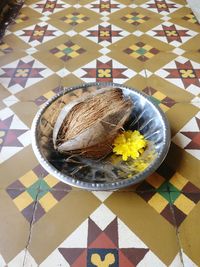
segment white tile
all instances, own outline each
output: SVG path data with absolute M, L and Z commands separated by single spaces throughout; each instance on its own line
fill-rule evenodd
M 19 103 L 19 99 L 13 95 L 11 95 L 8 97 L 3 99 L 3 103 L 8 107 L 9 107 L 17 103 L 18 101 Z
M 87 248 L 88 229 L 88 219 L 87 219 L 66 239 L 63 243 L 59 245 L 59 247 L 66 248 L 77 248 L 75 247 L 82 248 Z
M 137 30 L 133 32 L 133 35 L 140 37 L 141 36 L 145 33 L 141 32 L 143 31 Z
M 99 52 L 105 55 L 109 53 L 111 50 L 107 48 L 103 48 L 99 50 Z
M 102 231 L 113 221 L 116 216 L 114 213 L 103 204 L 101 204 L 90 216 L 90 217 L 99 227 Z
M 65 33 L 71 37 L 75 36 L 76 34 L 77 36 L 77 32 L 73 30 L 71 30 Z
M 147 246 L 141 241 L 139 237 L 138 237 L 119 219 L 118 220 L 118 230 L 119 244 L 119 248 L 147 248 Z
M 93 191 L 92 193 L 101 201 L 103 202 L 104 201 L 112 194 L 112 192 L 102 191 Z

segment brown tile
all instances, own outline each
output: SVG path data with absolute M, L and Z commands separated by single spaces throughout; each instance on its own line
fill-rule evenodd
M 179 229 L 179 237 L 183 252 L 198 266 L 200 265 L 200 257 L 198 248 L 200 245 L 199 235 L 200 231 L 198 226 L 200 221 L 200 201 L 196 206 L 190 213 L 188 216 L 181 225 Z
M 16 94 L 16 97 L 22 101 L 26 102 L 27 101 L 34 101 L 34 102 L 40 97 L 47 94 L 52 90 L 58 87 L 59 87 L 62 78 L 56 74 L 54 74 L 49 77 L 44 79 L 39 82 Z M 49 96 L 51 96 L 50 93 Z
M 0 247 L 1 253 L 2 254 L 5 261 L 8 262 L 10 261 L 26 247 L 28 240 L 29 236 L 30 226 L 29 224 L 18 210 L 6 191 L 2 190 L 0 190 L 0 211 L 2 220 L 1 221 L 0 233 L 1 237 Z
M 34 258 L 38 263 L 41 263 L 56 247 L 86 219 L 90 214 L 93 211 L 97 208 L 100 202 L 97 199 L 92 193 L 85 191 L 80 190 L 78 191 L 73 191 L 65 197 L 51 210 L 44 216 L 34 225 L 32 235 L 32 239 L 29 247 L 29 251 Z
M 147 202 L 134 192 L 120 193 L 114 192 L 104 203 L 136 234 L 156 255 L 159 255 L 159 257 L 166 265 L 170 265 L 170 264 L 178 253 L 179 249 L 178 243 L 176 237 L 176 233 L 175 229 L 169 222 L 147 203 Z M 146 218 L 151 218 L 151 220 L 146 220 Z M 163 246 L 165 246 L 165 250 L 163 250 Z M 167 248 L 168 253 L 165 252 Z
M 99 14 L 83 7 L 77 8 L 79 9 L 72 7 L 69 8 L 51 15 L 51 19 L 49 21 L 51 24 L 63 31 L 66 32 L 73 29 L 77 32 L 79 32 L 87 28 L 91 27 L 100 23 L 101 22 Z M 71 18 L 71 16 L 80 17 L 82 17 L 80 19 L 75 22 Z
M 23 149 L 23 150 L 16 154 L 8 160 L 4 161 L 6 162 L 1 163 L 1 172 L 2 174 L 0 178 L 0 188 L 6 188 L 12 183 L 20 177 L 24 175 L 26 172 L 35 167 L 38 163 L 37 159 L 35 157 L 30 144 L 29 146 Z M 15 189 L 19 188 L 20 187 L 15 186 L 11 187 Z

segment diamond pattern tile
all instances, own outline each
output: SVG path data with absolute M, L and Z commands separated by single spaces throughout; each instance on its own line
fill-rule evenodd
M 200 110 L 200 25 L 185 0 L 27 0 L 20 12 L 9 27 L 0 45 L 0 212 L 1 216 L 0 229 L 0 267 L 54 267 L 58 266 L 85 267 L 127 267 L 156 266 L 161 267 L 200 266 L 200 256 L 199 252 L 200 242 L 199 233 L 200 211 Z M 142 92 L 164 111 L 169 121 L 171 129 L 171 145 L 168 154 L 161 167 L 139 184 L 114 192 L 91 192 L 78 189 L 63 183 L 44 170 L 32 152 L 30 127 L 36 112 L 50 99 L 65 88 L 87 82 L 114 82 L 134 88 Z M 93 91 L 92 86 L 89 91 L 79 90 L 75 95 L 72 91 L 66 99 L 67 102 Z

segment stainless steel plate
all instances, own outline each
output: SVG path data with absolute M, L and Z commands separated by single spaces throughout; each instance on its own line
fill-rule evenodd
M 47 102 L 46 102 L 44 106 L 36 115 L 33 122 L 31 131 L 32 133 L 32 145 L 35 155 L 42 166 L 51 174 L 63 182 L 73 186 L 89 190 L 114 190 L 138 183 L 143 180 L 157 169 L 164 159 L 168 151 L 170 143 L 170 130 L 168 122 L 164 114 L 158 106 L 154 104 L 148 96 L 134 89 L 114 83 L 92 83 L 64 89 Z M 128 173 L 126 177 L 120 174 L 114 165 L 104 159 L 96 161 L 92 160 L 87 160 L 83 158 L 67 158 L 55 151 L 53 147 L 52 138 L 52 132 L 55 121 L 62 107 L 73 99 L 77 98 L 84 94 L 88 94 L 103 87 L 120 87 L 123 91 L 124 95 L 129 96 L 134 104 L 134 108 L 132 114 L 131 122 L 127 127 L 131 129 L 137 129 L 154 145 L 152 146 L 156 153 L 155 157 L 146 169 L 137 173 Z

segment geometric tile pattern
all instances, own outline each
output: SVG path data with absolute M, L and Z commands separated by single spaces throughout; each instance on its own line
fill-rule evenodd
M 131 70 L 126 68 L 125 66 L 114 60 L 111 60 L 108 56 L 104 56 L 84 66 L 79 70 L 78 71 L 74 71 L 74 74 L 81 78 L 86 82 L 96 82 L 94 81 L 101 82 L 121 82 L 123 78 L 124 81 L 127 80 L 135 75 L 135 72 Z
M 165 112 L 167 111 L 176 104 L 176 101 L 157 90 L 151 87 L 145 87 L 147 88 L 143 89 L 143 92 L 150 96 L 151 100 L 155 103 Z
M 115 216 L 111 219 L 109 218 L 108 222 L 104 228 L 100 227 L 97 219 L 91 216 L 82 223 L 64 242 L 59 245 L 57 249 L 50 254 L 49 257 L 42 262 L 41 267 L 46 267 L 56 260 L 59 264 L 64 266 L 68 264 L 71 266 L 85 266 L 89 267 L 98 266 L 111 266 L 115 267 L 124 266 L 145 266 L 149 260 L 153 263 L 165 267 L 158 257 L 132 232 L 128 228 L 120 219 Z M 103 209 L 101 205 L 99 209 Z M 76 238 L 79 236 L 79 240 Z
M 88 38 L 96 43 L 100 43 L 103 47 L 105 47 L 109 45 L 118 41 L 129 34 L 125 31 L 114 25 L 112 25 L 106 22 L 103 22 L 103 23 L 88 29 L 80 33 L 83 36 Z
M 188 59 L 180 56 L 181 57 L 178 57 L 173 61 L 164 66 L 159 70 L 155 72 L 155 74 L 180 87 L 181 88 L 186 90 L 195 95 L 198 95 L 200 92 L 200 64 L 191 60 Z
M 65 8 L 67 8 L 71 5 L 66 4 L 64 1 L 58 0 L 44 0 L 46 1 L 42 1 L 36 2 L 37 3 L 31 5 L 30 7 L 38 12 L 42 13 L 42 15 L 47 16 L 60 11 L 64 9 Z
M 73 41 L 68 41 L 68 42 L 61 44 L 58 46 L 50 50 L 51 53 L 58 58 L 63 60 L 64 62 L 68 60 L 76 57 L 86 52 L 86 50 L 82 48 L 78 45 L 72 42 Z
M 158 13 L 162 15 L 167 15 L 176 11 L 182 6 L 178 4 L 173 2 L 174 1 L 164 0 L 151 0 L 142 5 L 140 6 L 147 8 L 152 11 Z
M 88 4 L 84 6 L 98 13 L 101 13 L 103 15 L 108 15 L 110 13 L 117 12 L 115 11 L 119 10 L 124 7 L 124 5 L 114 0 L 102 0 L 98 1 L 95 1 Z
M 15 181 L 7 187 L 7 192 L 20 212 L 21 212 L 30 223 L 32 219 L 31 212 L 37 200 L 37 212 L 33 222 L 37 221 L 56 205 L 61 199 L 67 195 L 71 187 L 61 182 L 52 176 L 47 173 L 39 164 L 32 170 L 28 172 L 17 180 Z M 41 177 L 41 172 L 43 173 L 43 177 Z M 62 187 L 62 191 L 58 190 Z M 19 190 L 13 190 L 15 189 L 21 189 Z
M 90 17 L 85 16 L 85 15 L 78 12 L 73 12 L 73 13 L 65 15 L 65 16 L 60 18 L 61 21 L 63 21 L 68 24 L 72 26 L 75 26 L 84 22 L 90 19 L 88 18 Z
M 174 143 L 175 143 L 193 156 L 200 160 L 200 112 L 199 112 L 188 122 L 184 126 L 172 139 Z
M 2 42 L 0 45 L 0 56 L 7 54 L 8 54 L 14 50 L 6 43 Z
M 124 15 L 126 16 L 121 17 L 121 20 L 128 23 L 129 24 L 136 26 L 137 26 L 149 20 L 150 19 L 149 17 L 137 12 L 133 12 L 129 14 Z
M 150 46 L 151 45 L 146 44 L 142 42 L 139 42 L 131 46 L 124 50 L 124 52 L 130 56 L 139 60 L 143 62 L 144 62 L 151 58 L 155 55 L 159 53 L 159 50 Z
M 178 173 L 174 173 L 172 177 L 168 180 L 164 179 L 161 175 L 157 174 L 151 175 L 147 180 L 137 187 L 137 191 L 140 196 L 153 208 L 167 220 L 174 225 L 180 226 L 181 224 L 200 200 L 200 189 L 195 186 L 184 177 Z M 171 207 L 172 205 L 175 214 L 176 222 L 174 220 L 169 214 L 171 213 Z M 139 193 L 148 187 L 148 194 Z
M 26 57 L 20 59 L 6 65 L 1 68 L 0 73 L 0 78 L 3 85 L 5 87 L 13 94 L 18 92 L 22 90 L 31 85 L 36 83 L 42 79 L 47 77 L 52 74 L 52 71 L 48 69 L 41 63 L 30 56 L 26 56 Z
M 174 46 L 177 47 L 178 47 L 189 40 L 193 37 L 197 35 L 198 33 L 193 31 L 189 29 L 184 28 L 178 25 L 176 25 L 170 22 L 163 22 L 161 25 L 157 26 L 146 33 L 149 35 L 159 40 Z
M 0 111 L 0 163 L 1 163 L 7 160 L 20 151 L 25 147 L 30 144 L 29 128 L 22 122 L 10 108 L 5 108 Z
M 0 213 L 2 219 L 0 223 L 0 267 L 32 266 L 39 267 L 71 266 L 76 267 L 116 267 L 155 266 L 164 267 L 191 266 L 195 267 L 200 266 L 198 223 L 200 219 L 200 184 L 199 177 L 200 143 L 199 139 L 200 125 L 200 65 L 199 54 L 200 26 L 191 10 L 184 0 L 63 0 L 27 0 L 19 15 L 8 29 L 0 47 Z M 114 82 L 133 87 L 144 92 L 167 114 L 172 131 L 172 140 L 169 153 L 159 169 L 144 181 L 139 184 L 114 192 L 90 192 L 70 187 L 51 176 L 39 164 L 31 149 L 30 128 L 33 117 L 39 108 L 49 99 L 66 87 L 95 81 L 100 82 Z M 69 95 L 72 99 L 85 93 L 81 89 L 75 96 L 73 92 Z
M 182 19 L 193 24 L 197 24 L 198 26 L 198 22 L 196 18 L 193 13 L 189 13 L 191 14 L 188 14 L 182 17 Z
M 18 31 L 14 33 L 23 40 L 28 43 L 33 47 L 50 40 L 56 37 L 57 36 L 59 36 L 63 33 L 57 29 L 49 24 L 48 24 L 45 22 L 41 22 L 39 23 Z

